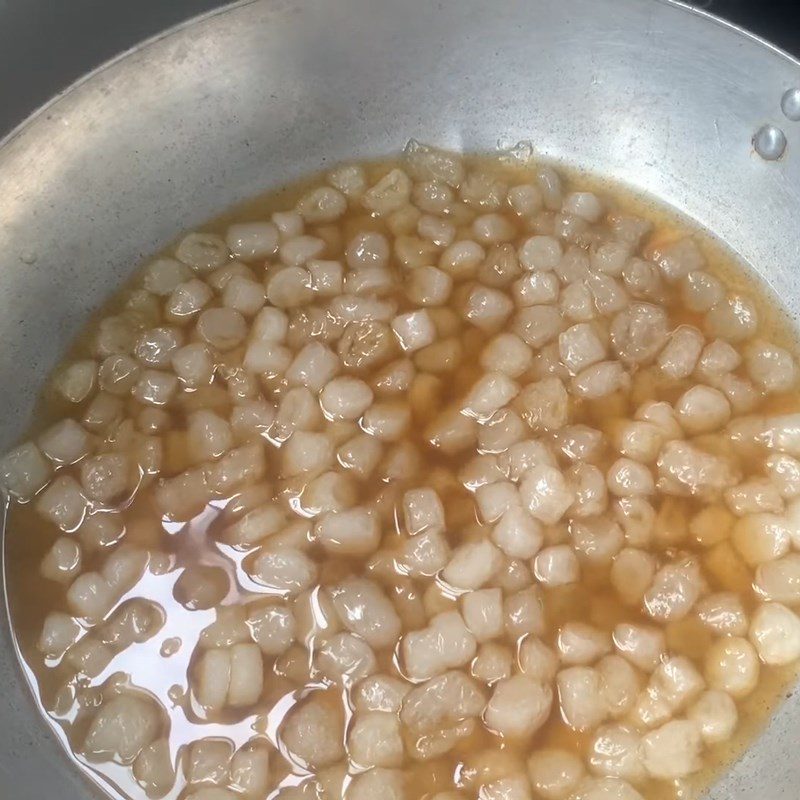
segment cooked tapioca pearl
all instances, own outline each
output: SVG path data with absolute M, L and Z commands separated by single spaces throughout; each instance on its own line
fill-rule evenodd
M 250 279 L 254 279 L 254 273 L 248 266 L 238 261 L 232 261 L 221 267 L 205 277 L 205 283 L 217 292 L 222 292 L 229 281 L 235 276 L 245 277 Z
M 346 469 L 351 470 L 364 479 L 369 476 L 377 466 L 381 458 L 383 450 L 383 445 L 373 437 L 366 434 L 358 434 L 343 444 L 337 451 L 336 456 L 339 463 Z
M 344 269 L 341 263 L 337 261 L 312 259 L 305 265 L 311 279 L 311 287 L 315 294 L 322 297 L 335 297 L 342 293 L 344 282 Z
M 701 768 L 701 756 L 702 741 L 699 723 L 687 720 L 674 720 L 644 736 L 642 743 L 642 755 L 645 768 L 652 777 L 663 780 L 674 780 L 686 777 Z
M 611 641 L 608 634 L 587 624 L 579 622 L 569 622 L 562 626 L 557 635 L 556 645 L 562 664 L 573 665 L 589 665 L 611 650 Z
M 558 449 L 568 460 L 581 462 L 594 462 L 600 457 L 605 445 L 604 437 L 602 432 L 586 425 L 579 424 L 565 427 L 554 433 L 553 438 Z
M 522 589 L 506 597 L 504 604 L 504 612 L 506 620 L 506 632 L 512 640 L 528 634 L 543 635 L 545 628 L 544 605 L 540 592 L 537 587 L 533 586 L 526 589 Z
M 525 510 L 519 506 L 512 506 L 507 508 L 495 525 L 492 534 L 492 539 L 503 552 L 511 558 L 519 558 L 526 559 L 534 557 L 541 547 L 544 537 L 541 524 L 536 520 Z
M 450 275 L 442 270 L 432 266 L 424 266 L 412 269 L 407 277 L 406 292 L 410 300 L 417 305 L 428 306 L 436 306 L 444 304 L 450 296 L 452 289 L 452 279 Z
M 629 661 L 636 667 L 646 672 L 652 672 L 660 664 L 666 653 L 666 642 L 663 632 L 656 628 L 629 623 L 620 623 L 614 628 L 613 635 L 614 644 L 618 653 Z
M 237 405 L 231 413 L 230 424 L 236 442 L 244 442 L 265 436 L 275 419 L 275 407 L 263 400 L 250 400 Z
M 79 460 L 89 452 L 90 446 L 90 439 L 85 429 L 72 419 L 64 419 L 44 431 L 38 438 L 38 444 L 44 454 L 57 465 L 71 464 Z
M 172 398 L 178 390 L 178 378 L 172 374 L 156 370 L 143 370 L 132 392 L 133 397 L 143 404 L 149 404 L 157 406 L 166 405 Z
M 50 521 L 64 531 L 75 531 L 81 524 L 87 511 L 87 500 L 81 489 L 81 485 L 72 477 L 68 475 L 57 476 L 37 498 L 36 509 L 41 516 Z
M 479 267 L 477 275 L 479 281 L 487 285 L 497 288 L 508 288 L 521 273 L 515 247 L 508 243 L 503 244 L 495 244 L 489 248 L 486 259 Z
M 520 642 L 518 652 L 518 662 L 520 670 L 527 676 L 543 684 L 552 684 L 558 670 L 558 656 L 552 649 L 539 639 L 532 635 L 528 635 Z
M 591 223 L 598 222 L 603 214 L 603 206 L 601 201 L 593 192 L 572 192 L 565 197 L 562 208 L 564 212 L 581 218 Z
M 134 354 L 139 361 L 148 366 L 159 368 L 168 366 L 174 353 L 182 346 L 184 339 L 183 333 L 179 329 L 168 327 L 161 327 L 148 330 L 141 334 L 134 346 Z M 101 365 L 101 386 L 103 383 L 103 369 Z M 129 373 L 131 369 L 124 369 L 125 374 Z M 109 386 L 103 386 L 106 390 L 110 391 Z M 111 375 L 111 383 L 116 382 Z
M 613 502 L 612 509 L 614 517 L 624 531 L 625 540 L 630 547 L 648 547 L 652 541 L 656 514 L 652 506 L 645 498 L 619 498 Z
M 176 250 L 176 258 L 198 272 L 206 272 L 218 268 L 227 262 L 231 256 L 225 241 L 220 237 L 210 233 L 189 233 L 179 244 Z
M 282 447 L 282 475 L 288 477 L 306 474 L 318 474 L 329 467 L 333 461 L 333 444 L 326 434 L 307 431 L 296 431 Z
M 130 462 L 125 454 L 104 454 L 93 457 L 82 462 L 80 466 L 81 482 L 87 497 L 102 503 L 109 503 L 125 492 L 129 484 Z
M 491 642 L 487 642 L 480 647 L 476 656 L 471 665 L 471 674 L 478 680 L 491 685 L 502 679 L 508 678 L 512 675 L 513 655 L 508 647 Z
M 706 316 L 706 326 L 710 334 L 735 343 L 748 339 L 754 335 L 758 326 L 758 317 L 756 307 L 752 300 L 745 296 L 733 294 L 720 301 L 709 310 Z
M 497 463 L 504 475 L 513 482 L 519 482 L 525 473 L 533 467 L 542 465 L 555 466 L 556 460 L 546 443 L 532 439 L 529 439 L 511 446 L 508 451 L 497 456 Z
M 585 369 L 572 379 L 571 387 L 578 396 L 588 399 L 600 399 L 620 390 L 626 389 L 630 384 L 630 377 L 621 363 L 616 361 L 605 361 L 593 365 Z
M 287 651 L 295 639 L 296 625 L 295 618 L 291 609 L 280 605 L 272 604 L 264 606 L 250 608 L 246 620 L 247 629 L 255 642 L 264 654 L 271 656 L 277 656 Z
M 586 778 L 581 781 L 576 792 L 571 796 L 569 800 L 644 800 L 641 794 L 624 779 L 612 777 L 602 777 L 598 778 Z
M 726 374 L 715 379 L 714 383 L 725 395 L 729 401 L 734 413 L 739 414 L 751 413 L 759 403 L 760 397 L 758 390 L 753 386 L 751 382 L 734 374 Z
M 123 396 L 128 394 L 136 383 L 140 374 L 140 367 L 136 360 L 130 356 L 122 354 L 109 355 L 102 363 L 98 371 L 98 382 L 101 389 L 111 394 Z
M 462 600 L 462 614 L 466 624 L 479 643 L 498 637 L 503 633 L 504 627 L 502 593 L 501 589 L 484 589 L 467 593 Z
M 269 785 L 269 751 L 264 743 L 257 739 L 253 739 L 238 750 L 231 761 L 230 774 L 232 782 L 241 788 L 247 796 L 252 796 L 266 793 Z
M 85 572 L 77 577 L 67 592 L 67 600 L 70 608 L 77 616 L 86 618 L 92 621 L 101 621 L 111 608 L 115 601 L 114 593 L 107 580 L 97 572 Z
M 736 520 L 733 514 L 726 508 L 719 504 L 712 504 L 704 507 L 689 520 L 689 532 L 702 547 L 710 547 L 728 538 L 731 528 Z
M 400 358 L 391 362 L 381 369 L 372 381 L 372 385 L 378 393 L 387 395 L 402 394 L 408 392 L 417 374 L 414 361 L 409 358 Z
M 94 388 L 97 368 L 95 362 L 91 360 L 82 360 L 71 363 L 58 373 L 54 381 L 54 385 L 59 394 L 68 401 L 74 403 L 79 403 L 88 397 Z
M 564 317 L 575 322 L 587 322 L 595 318 L 596 312 L 592 292 L 583 280 L 570 283 L 561 290 L 559 298 L 559 308 Z
M 643 463 L 649 463 L 655 461 L 662 446 L 665 438 L 663 432 L 659 426 L 649 422 L 632 420 L 622 422 L 614 428 L 614 444 L 622 455 Z
M 306 222 L 313 224 L 328 223 L 335 221 L 344 214 L 347 208 L 347 202 L 345 196 L 335 188 L 323 186 L 312 190 L 303 195 L 297 203 L 297 210 Z
M 79 545 L 72 539 L 63 536 L 56 540 L 41 562 L 40 573 L 46 578 L 63 583 L 68 583 L 79 573 L 81 566 L 81 551 Z
M 325 386 L 320 395 L 320 405 L 328 418 L 334 420 L 357 420 L 371 404 L 374 396 L 372 391 L 366 383 L 360 379 L 347 376 L 331 379 Z
M 334 377 L 340 366 L 339 360 L 334 352 L 319 342 L 311 342 L 303 347 L 296 355 L 286 372 L 286 380 L 293 385 L 302 385 L 315 392 L 320 391 L 325 384 Z
M 193 456 L 196 461 L 205 461 L 217 458 L 230 449 L 233 445 L 233 438 L 230 426 L 226 420 L 209 410 L 200 410 L 189 415 L 187 427 L 188 444 Z
M 694 701 L 705 688 L 703 678 L 690 660 L 682 656 L 675 656 L 663 662 L 656 669 L 651 677 L 647 691 L 640 699 L 635 715 L 648 727 L 662 723 L 671 714 L 682 710 L 689 704 Z
M 580 284 L 591 274 L 589 254 L 583 249 L 575 245 L 571 245 L 564 254 L 555 271 L 562 283 L 567 284 Z
M 155 739 L 162 724 L 160 709 L 158 705 L 144 695 L 125 693 L 112 698 L 103 703 L 93 718 L 86 736 L 84 746 L 86 753 L 95 759 L 109 760 L 115 758 L 124 763 L 130 763 L 144 747 Z
M 587 731 L 597 726 L 606 718 L 607 708 L 601 692 L 600 675 L 593 667 L 577 666 L 561 670 L 557 676 L 557 685 L 562 716 L 567 725 L 577 731 Z
M 453 243 L 456 233 L 456 226 L 447 220 L 431 214 L 423 214 L 419 219 L 417 223 L 417 232 L 420 237 L 427 240 L 440 247 L 446 247 Z
M 573 375 L 594 364 L 603 360 L 606 355 L 606 348 L 593 326 L 586 323 L 581 323 L 571 327 L 559 335 L 559 351 L 562 362 Z
M 546 305 L 539 305 L 520 309 L 513 319 L 513 331 L 529 345 L 538 349 L 556 338 L 563 328 L 563 321 L 557 308 Z
M 752 566 L 777 559 L 787 554 L 791 548 L 790 526 L 785 517 L 775 514 L 763 513 L 749 514 L 737 521 L 733 528 L 731 536 L 734 545 L 746 562 Z
M 662 450 L 657 462 L 659 478 L 657 485 L 662 492 L 678 496 L 692 496 L 707 497 L 736 484 L 739 477 L 734 467 L 727 458 L 708 453 L 683 441 L 671 441 L 666 444 Z
M 670 244 L 664 248 L 655 256 L 664 277 L 670 282 L 674 282 L 696 272 L 704 267 L 706 262 L 696 243 L 693 239 L 686 237 Z
M 226 284 L 222 297 L 222 302 L 225 307 L 232 308 L 247 317 L 252 317 L 262 308 L 265 302 L 265 295 L 263 285 L 245 277 L 235 276 Z
M 524 738 L 533 735 L 545 722 L 549 716 L 552 705 L 553 695 L 551 688 L 524 675 L 518 675 L 498 682 L 484 713 L 484 721 L 489 728 L 502 736 L 512 738 Z
M 330 594 L 335 610 L 345 627 L 365 640 L 376 649 L 385 648 L 396 644 L 401 628 L 401 622 L 392 604 L 378 585 L 370 580 L 355 577 L 347 579 L 331 588 Z
M 478 216 L 472 223 L 472 232 L 476 240 L 485 243 L 490 243 L 505 242 L 510 240 L 515 237 L 516 231 L 514 226 L 504 215 L 497 213 L 489 213 Z
M 737 350 L 724 340 L 716 339 L 704 348 L 696 367 L 698 374 L 710 380 L 716 379 L 738 368 L 742 359 Z
M 764 468 L 768 476 L 768 480 L 779 492 L 784 499 L 791 500 L 800 496 L 800 462 L 791 456 L 784 454 L 771 454 L 764 460 Z
M 361 767 L 399 767 L 403 760 L 404 751 L 399 719 L 396 714 L 377 711 L 356 712 L 347 737 L 347 745 L 350 759 Z
M 660 300 L 664 295 L 660 273 L 657 266 L 649 261 L 639 258 L 631 258 L 622 270 L 622 279 L 628 292 L 638 300 Z
M 757 593 L 766 600 L 771 600 L 789 605 L 795 605 L 800 603 L 800 555 L 791 553 L 778 560 L 760 565 L 756 571 L 754 586 Z
M 620 551 L 615 557 L 611 567 L 610 582 L 622 600 L 629 605 L 639 605 L 647 589 L 650 585 L 656 570 L 656 560 L 651 554 L 643 550 L 628 547 Z
M 475 638 L 466 626 L 460 614 L 456 610 L 437 614 L 431 621 L 429 626 L 419 631 L 413 631 L 405 635 L 401 641 L 401 653 L 405 670 L 409 677 L 413 680 L 427 679 L 451 669 L 466 665 L 475 655 L 477 647 Z
M 630 299 L 620 281 L 609 275 L 602 273 L 591 273 L 585 280 L 594 301 L 595 307 L 600 315 L 609 315 L 620 311 L 629 305 Z
M 366 177 L 363 168 L 359 165 L 355 164 L 341 165 L 335 169 L 327 176 L 330 184 L 348 197 L 358 197 L 362 194 L 366 187 Z
M 186 800 L 236 800 L 238 795 L 227 789 L 216 787 L 207 787 L 205 788 L 200 788 L 195 791 L 191 791 Z
M 148 264 L 144 271 L 143 282 L 145 289 L 152 294 L 167 297 L 179 285 L 192 277 L 192 271 L 184 263 L 170 258 L 160 258 Z
M 726 637 L 714 641 L 707 651 L 705 657 L 705 676 L 710 688 L 725 691 L 735 698 L 743 698 L 750 694 L 757 685 L 760 670 L 758 655 L 752 644 L 742 637 Z
M 630 257 L 631 248 L 628 243 L 611 240 L 599 243 L 591 249 L 590 257 L 592 269 L 617 277 L 621 277 L 624 269 Z
M 438 267 L 451 276 L 453 280 L 457 281 L 466 279 L 475 275 L 479 266 L 485 260 L 485 251 L 478 243 L 470 240 L 461 240 L 453 243 L 443 252 L 439 259 Z
M 663 308 L 647 303 L 632 303 L 630 307 L 616 315 L 611 323 L 610 334 L 612 346 L 622 361 L 636 364 L 647 363 L 655 357 L 664 345 L 668 336 L 668 318 Z
M 234 348 L 245 339 L 247 332 L 246 322 L 240 313 L 232 309 L 224 308 L 213 308 L 204 310 L 200 315 L 197 325 L 197 331 L 201 338 L 217 349 L 225 351 Z
M 194 278 L 175 287 L 167 300 L 164 310 L 169 319 L 178 324 L 182 324 L 186 322 L 208 305 L 214 295 L 206 282 Z
M 0 463 L 0 483 L 10 495 L 22 501 L 28 500 L 40 489 L 46 484 L 49 479 L 52 469 L 51 465 L 36 445 L 30 442 L 26 442 L 5 455 Z
M 486 419 L 513 400 L 519 391 L 519 386 L 503 372 L 488 372 L 473 385 L 465 398 L 463 410 L 467 415 L 482 419 Z
M 375 654 L 367 643 L 361 638 L 349 633 L 338 633 L 323 641 L 317 647 L 315 658 L 315 666 L 329 679 L 348 687 L 376 672 L 378 668 Z
M 268 258 L 276 252 L 279 241 L 279 232 L 277 226 L 272 222 L 251 222 L 231 225 L 226 231 L 226 242 L 233 255 L 246 261 L 254 261 Z
M 562 257 L 562 250 L 560 242 L 556 238 L 549 236 L 533 236 L 526 240 L 519 249 L 519 259 L 522 266 L 528 270 L 547 271 L 555 269 L 558 265 Z
M 395 287 L 396 283 L 391 271 L 385 268 L 368 268 L 355 271 L 349 271 L 344 278 L 344 291 L 348 294 L 358 296 L 383 296 L 390 293 Z
M 328 551 L 345 554 L 366 554 L 375 550 L 379 544 L 381 535 L 379 523 L 375 513 L 362 506 L 335 513 L 329 513 L 316 523 L 314 530 L 315 539 L 323 545 Z
M 571 797 L 585 776 L 585 768 L 580 757 L 569 751 L 557 749 L 537 749 L 528 760 L 528 772 L 532 787 L 538 796 L 546 800 L 566 800 Z
M 340 708 L 332 703 L 322 693 L 312 692 L 310 697 L 290 710 L 279 730 L 280 739 L 292 758 L 313 769 L 317 769 L 335 763 L 345 756 L 342 740 L 343 719 Z
M 274 591 L 288 595 L 295 595 L 305 590 L 314 583 L 317 575 L 317 565 L 301 551 L 291 548 L 287 548 L 279 551 L 262 550 L 256 558 L 250 571 L 251 577 L 259 583 Z
M 530 272 L 514 282 L 512 289 L 515 302 L 519 306 L 530 306 L 554 303 L 559 297 L 559 282 L 555 274 L 551 272 Z
M 353 701 L 356 712 L 379 712 L 396 713 L 400 711 L 404 699 L 411 687 L 405 682 L 400 679 L 386 675 L 376 675 L 366 679 L 358 684 L 353 694 Z
M 470 291 L 462 312 L 465 319 L 479 329 L 489 332 L 496 330 L 504 323 L 513 310 L 513 303 L 505 293 L 497 289 L 476 284 Z
M 745 351 L 745 361 L 748 372 L 753 381 L 763 390 L 767 392 L 780 392 L 787 391 L 793 387 L 797 378 L 796 366 L 792 355 L 786 350 L 764 341 L 758 340 L 749 344 Z
M 274 306 L 280 309 L 287 308 L 295 308 L 312 302 L 314 295 L 314 289 L 311 275 L 309 271 L 299 266 L 288 266 L 272 273 L 268 280 L 267 287 L 267 299 Z
M 696 608 L 696 612 L 699 618 L 709 629 L 721 635 L 745 636 L 748 629 L 748 619 L 740 597 L 733 592 L 719 592 L 708 596 L 699 601 Z
M 686 431 L 693 435 L 717 430 L 726 424 L 730 418 L 731 413 L 730 404 L 723 393 L 709 386 L 697 385 L 688 390 L 678 399 L 675 408 L 679 421 Z
M 413 352 L 429 345 L 436 339 L 436 329 L 433 321 L 427 311 L 420 310 L 399 315 L 392 320 L 392 328 L 402 349 L 408 352 Z
M 573 520 L 570 529 L 573 547 L 585 561 L 594 564 L 610 564 L 613 558 L 622 548 L 624 544 L 624 535 L 619 525 L 606 517 L 599 516 L 582 520 Z
M 450 558 L 450 549 L 446 539 L 440 531 L 428 531 L 412 537 L 404 543 L 398 563 L 402 572 L 412 577 L 431 577 L 444 568 Z
M 317 237 L 306 235 L 300 235 L 281 242 L 279 249 L 279 255 L 282 262 L 289 267 L 302 267 L 310 260 L 320 258 L 326 246 L 325 240 Z
M 243 367 L 253 373 L 270 377 L 276 377 L 285 373 L 292 361 L 292 354 L 290 349 L 276 342 L 256 340 L 249 344 L 244 354 Z
M 590 744 L 588 761 L 590 770 L 596 775 L 620 778 L 639 784 L 647 775 L 642 762 L 641 736 L 632 728 L 622 725 L 605 725 L 598 729 Z
M 397 210 L 407 204 L 411 193 L 412 184 L 407 174 L 398 167 L 392 170 L 366 191 L 361 199 L 362 205 L 369 211 L 380 216 L 385 215 Z
M 724 495 L 726 503 L 731 511 L 738 516 L 743 516 L 760 512 L 768 512 L 779 513 L 784 510 L 784 504 L 780 489 L 768 478 L 754 478 L 727 490 Z
M 530 784 L 526 775 L 520 773 L 509 775 L 482 784 L 480 790 L 481 796 L 486 798 L 486 800 L 531 800 Z
M 563 383 L 558 377 L 548 377 L 529 384 L 520 392 L 516 405 L 527 424 L 535 431 L 555 431 L 563 427 L 569 421 L 570 407 L 569 396 Z
M 445 514 L 444 507 L 436 491 L 431 488 L 411 489 L 404 494 L 402 503 L 403 507 L 403 517 L 406 531 L 413 535 L 429 530 L 440 530 L 444 528 L 445 522 Z
M 465 543 L 456 549 L 450 561 L 443 571 L 443 579 L 453 586 L 460 589 L 476 589 L 486 584 L 499 569 L 502 563 L 502 555 L 498 548 L 486 539 L 475 542 Z
M 206 783 L 220 784 L 228 781 L 230 761 L 233 755 L 233 746 L 230 741 L 209 738 L 195 741 L 190 745 L 186 765 L 186 772 L 187 780 L 191 783 Z
M 753 616 L 750 628 L 749 636 L 756 648 L 759 656 L 765 664 L 773 666 L 782 666 L 795 662 L 800 656 L 800 619 L 792 610 L 778 603 L 764 603 L 758 607 Z
M 716 277 L 702 270 L 697 270 L 689 273 L 683 278 L 681 285 L 683 302 L 690 311 L 699 312 L 707 312 L 724 298 L 724 286 Z
M 506 202 L 517 215 L 527 217 L 531 216 L 541 209 L 543 204 L 542 194 L 538 187 L 532 184 L 520 184 L 509 189 L 507 195 Z
M 271 219 L 278 231 L 279 237 L 281 241 L 301 235 L 304 230 L 304 223 L 301 215 L 295 210 L 273 213 Z
M 682 325 L 673 331 L 667 343 L 657 358 L 656 362 L 662 372 L 669 378 L 678 380 L 688 377 L 694 371 L 703 350 L 705 340 L 702 333 L 692 326 Z
M 361 427 L 367 433 L 379 439 L 386 441 L 396 441 L 401 438 L 408 428 L 411 420 L 411 412 L 408 405 L 400 401 L 377 401 L 366 410 L 361 419 Z
M 646 612 L 654 619 L 661 622 L 679 620 L 687 615 L 699 598 L 703 588 L 703 581 L 698 564 L 690 559 L 682 562 L 667 564 L 657 572 L 651 585 L 645 594 L 644 601 Z
M 688 719 L 699 725 L 702 738 L 707 745 L 711 745 L 727 741 L 733 733 L 738 723 L 738 711 L 735 703 L 728 693 L 717 690 L 710 690 L 703 693 L 687 713 Z
M 61 612 L 50 612 L 45 619 L 37 645 L 37 649 L 48 658 L 61 658 L 69 648 L 77 642 L 82 632 L 82 628 L 76 620 L 70 616 Z
M 535 575 L 538 581 L 544 585 L 553 587 L 576 583 L 580 577 L 580 568 L 578 559 L 573 549 L 568 544 L 545 547 L 536 555 L 533 566 Z
M 198 388 L 209 383 L 213 377 L 215 366 L 207 346 L 201 343 L 192 343 L 181 348 L 172 355 L 172 367 L 177 377 L 187 386 L 191 388 Z
M 524 477 L 520 485 L 520 495 L 525 506 L 534 518 L 547 525 L 552 525 L 559 521 L 568 508 L 575 501 L 575 494 L 558 468 L 542 465 L 530 469 Z
M 610 493 L 620 497 L 633 497 L 652 494 L 655 490 L 653 477 L 649 469 L 643 464 L 628 458 L 620 458 L 612 464 L 607 473 L 607 483 Z

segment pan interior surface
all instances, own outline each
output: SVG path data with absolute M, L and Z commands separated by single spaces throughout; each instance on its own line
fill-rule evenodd
M 624 0 L 487 9 L 479 3 L 406 4 L 387 7 L 349 0 L 333 8 L 323 2 L 248 2 L 178 29 L 111 64 L 69 91 L 8 138 L 0 150 L 2 286 L 0 398 L 6 411 L 1 432 L 8 448 L 25 424 L 42 381 L 86 319 L 141 260 L 185 230 L 250 196 L 346 158 L 367 158 L 398 151 L 410 136 L 456 150 L 479 152 L 529 139 L 540 156 L 614 179 L 669 204 L 717 236 L 768 283 L 792 317 L 797 311 L 798 204 L 797 130 L 780 115 L 780 97 L 800 80 L 798 65 L 785 56 L 721 23 L 672 4 Z M 11 722 L 0 733 L 0 749 L 9 756 L 0 769 L 22 800 L 58 793 L 67 800 L 85 796 L 86 790 L 34 710 L 7 641 L 0 662 L 6 687 L 0 711 Z M 763 737 L 708 797 L 762 798 L 767 786 L 770 800 L 794 796 L 797 774 L 788 748 L 800 711 L 787 702 Z M 767 122 L 782 127 L 788 143 L 782 159 L 768 162 L 753 151 L 753 135 Z

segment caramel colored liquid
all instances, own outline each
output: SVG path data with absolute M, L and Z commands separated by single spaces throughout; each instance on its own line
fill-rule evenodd
M 215 620 L 215 608 L 189 609 L 176 598 L 176 584 L 184 570 L 207 566 L 226 576 L 228 588 L 221 605 L 244 603 L 264 596 L 264 588 L 250 581 L 243 566 L 244 554 L 218 541 L 229 501 L 216 501 L 190 523 L 153 524 L 159 520 L 150 489 L 145 489 L 126 510 L 126 542 L 169 555 L 169 568 L 157 575 L 150 572 L 120 601 L 143 596 L 163 609 L 163 624 L 155 635 L 118 653 L 97 677 L 73 679 L 74 671 L 63 663 L 46 664 L 36 646 L 47 612 L 66 609 L 64 588 L 39 577 L 39 563 L 61 532 L 37 516 L 31 505 L 13 507 L 6 536 L 7 575 L 13 626 L 27 675 L 50 724 L 59 732 L 84 770 L 109 791 L 121 797 L 144 798 L 126 765 L 90 762 L 80 753 L 93 706 L 110 680 L 122 680 L 149 691 L 168 712 L 170 748 L 176 759 L 192 740 L 220 736 L 238 747 L 256 735 L 274 742 L 282 718 L 311 680 L 284 658 L 265 659 L 265 689 L 255 707 L 207 718 L 191 697 L 189 677 L 200 632 Z M 445 507 L 450 544 L 459 544 L 459 529 L 475 524 L 474 498 L 456 479 L 465 457 L 447 457 L 431 449 L 422 433 L 443 407 L 462 396 L 481 374 L 476 355 L 489 337 L 464 325 L 459 332 L 466 357 L 453 372 L 437 377 L 408 397 L 413 415 L 408 441 L 422 454 L 415 472 L 389 486 L 376 479 L 358 484 L 360 500 L 383 493 L 388 503 L 413 486 L 435 485 Z M 556 703 L 548 723 L 525 746 L 501 740 L 480 726 L 446 755 L 430 762 L 405 761 L 409 800 L 419 800 L 455 788 L 452 779 L 489 752 L 501 771 L 510 764 L 522 769 L 532 749 L 560 746 L 585 756 L 589 736 L 574 733 L 560 718 Z M 774 299 L 716 240 L 648 200 L 632 196 L 618 187 L 596 182 L 595 187 L 616 207 L 656 221 L 649 247 L 692 232 L 701 243 L 711 272 L 757 300 L 764 337 L 795 350 L 793 335 Z M 639 788 L 646 800 L 684 800 L 697 796 L 740 754 L 763 728 L 797 674 L 794 668 L 762 667 L 759 689 L 739 704 L 740 724 L 732 740 L 704 751 L 704 770 L 678 785 L 651 782 Z M 549 644 L 563 623 L 577 619 L 609 631 L 620 621 L 653 623 L 643 612 L 623 604 L 609 583 L 608 569 L 584 569 L 580 583 L 544 592 Z M 636 405 L 649 399 L 675 400 L 691 383 L 687 381 L 666 388 L 640 375 L 631 397 L 578 402 L 571 423 L 585 423 L 605 432 L 618 417 L 632 417 Z M 209 224 L 204 230 L 222 233 L 230 222 L 269 218 L 270 212 L 290 208 L 307 187 L 322 182 L 318 179 L 258 198 Z M 666 627 L 670 652 L 693 658 L 699 665 L 713 635 L 699 623 L 690 618 Z M 385 223 L 352 206 L 329 234 L 329 258 L 342 258 L 343 245 L 355 232 L 370 229 L 386 231 Z M 313 548 L 310 552 L 320 562 L 322 586 L 366 569 L 361 560 L 336 558 Z M 698 500 L 654 497 L 655 512 L 671 513 L 682 525 L 703 506 Z M 736 589 L 756 602 L 733 562 L 729 572 L 706 573 L 712 591 Z M 38 430 L 74 411 L 48 393 L 43 396 L 35 421 Z M 272 788 L 300 783 L 304 776 L 275 752 L 269 777 Z M 474 162 L 514 184 L 532 180 L 528 168 L 475 158 Z M 673 324 L 700 324 L 700 317 L 685 311 L 676 290 L 669 291 L 666 304 Z M 166 450 L 164 478 L 183 470 L 179 435 Z M 800 410 L 800 396 L 772 396 L 762 404 L 762 411 Z M 183 431 L 192 396 L 188 396 L 171 407 L 175 431 Z M 425 591 L 425 581 L 397 582 L 396 593 L 419 599 Z M 70 349 L 73 357 L 88 357 L 93 328 Z M 680 548 L 695 553 L 704 564 L 708 553 L 687 538 Z M 367 165 L 371 179 L 383 174 L 394 164 L 386 162 Z M 407 630 L 425 626 L 409 609 L 403 621 Z M 178 798 L 186 787 L 179 768 L 177 782 L 166 798 Z M 83 571 L 97 568 L 99 554 L 84 554 Z M 266 481 L 277 487 L 280 482 L 275 458 Z M 392 672 L 391 654 L 378 654 L 381 670 Z M 218 411 L 223 417 L 230 410 L 226 394 L 220 393 Z M 409 305 L 399 284 L 396 294 L 401 310 Z M 120 298 L 113 299 L 102 315 L 120 306 Z M 72 697 L 64 698 L 64 685 L 71 686 Z M 476 796 L 477 787 L 469 787 L 468 796 Z M 570 178 L 585 187 L 587 180 Z

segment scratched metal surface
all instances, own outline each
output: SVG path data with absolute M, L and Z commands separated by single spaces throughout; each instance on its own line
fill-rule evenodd
M 783 123 L 778 102 L 784 89 L 800 83 L 799 64 L 727 26 L 665 2 L 631 0 L 539 0 L 535 3 L 486 4 L 477 0 L 416 0 L 377 4 L 368 0 L 255 0 L 174 31 L 96 73 L 39 114 L 0 146 L 0 408 L 0 445 L 8 446 L 25 426 L 34 394 L 84 320 L 149 252 L 235 202 L 340 159 L 376 156 L 398 150 L 410 135 L 456 149 L 487 150 L 529 138 L 542 155 L 613 177 L 661 198 L 717 233 L 770 283 L 793 316 L 798 310 L 800 123 Z M 13 787 L 14 800 L 79 800 L 88 792 L 34 710 L 7 641 L 0 651 L 0 787 Z M 787 702 L 765 735 L 709 796 L 715 800 L 796 800 L 800 771 L 792 733 L 800 727 L 800 705 Z M 751 136 L 767 120 L 784 125 L 789 144 L 783 160 L 768 164 L 752 152 Z

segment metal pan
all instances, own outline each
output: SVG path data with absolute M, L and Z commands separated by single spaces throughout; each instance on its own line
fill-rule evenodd
M 410 136 L 456 149 L 479 151 L 529 138 L 540 154 L 617 179 L 662 199 L 713 231 L 770 283 L 792 315 L 800 309 L 800 122 L 791 122 L 780 108 L 784 92 L 800 85 L 800 63 L 744 32 L 679 4 L 649 0 L 586 0 L 485 3 L 478 0 L 408 0 L 378 3 L 373 0 L 254 0 L 201 18 L 143 45 L 79 82 L 25 123 L 0 146 L 0 442 L 7 447 L 24 426 L 41 381 L 85 319 L 145 256 L 188 228 L 248 196 L 344 158 L 377 156 L 398 150 Z M 0 794 L 22 800 L 79 800 L 91 793 L 34 707 L 6 633 L 0 652 Z M 800 704 L 788 700 L 761 739 L 708 796 L 716 800 L 776 800 L 796 798 L 800 774 L 793 734 L 800 725 Z M 786 144 L 782 158 L 767 161 L 753 148 L 754 133 L 769 124 L 761 145 Z

